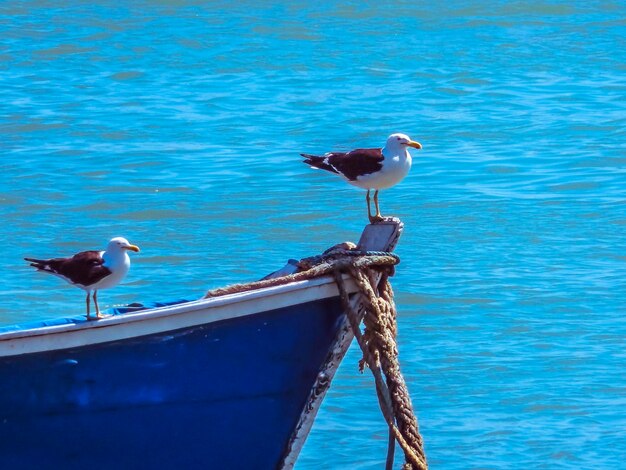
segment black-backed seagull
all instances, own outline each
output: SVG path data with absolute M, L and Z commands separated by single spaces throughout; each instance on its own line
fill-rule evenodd
M 37 270 L 55 275 L 63 279 L 69 283 L 86 291 L 86 316 L 90 321 L 90 295 L 93 291 L 93 299 L 96 310 L 96 319 L 101 317 L 97 299 L 97 290 L 113 287 L 123 280 L 130 268 L 130 260 L 127 251 L 139 252 L 139 247 L 131 244 L 124 237 L 117 237 L 110 240 L 105 251 L 86 251 L 80 252 L 71 257 L 45 259 L 23 258 L 31 263 Z
M 304 162 L 314 168 L 326 170 L 340 175 L 350 184 L 367 190 L 366 198 L 368 209 L 368 216 L 371 223 L 377 222 L 383 219 L 379 209 L 378 196 L 379 190 L 389 188 L 400 182 L 408 173 L 411 167 L 412 159 L 407 147 L 421 149 L 422 145 L 418 142 L 411 140 L 406 134 L 394 133 L 388 138 L 384 148 L 355 149 L 349 152 L 329 152 L 321 156 L 306 154 L 300 154 L 305 158 Z M 376 211 L 375 215 L 371 215 L 370 202 L 370 190 L 375 190 L 373 197 Z

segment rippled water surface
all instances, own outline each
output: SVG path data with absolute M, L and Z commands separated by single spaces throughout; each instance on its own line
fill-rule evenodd
M 399 310 L 401 363 L 412 393 L 431 468 L 622 468 L 626 444 L 626 103 L 626 25 L 623 2 L 367 2 L 296 3 L 167 1 L 155 2 L 73 2 L 21 1 L 0 3 L 0 148 L 2 155 L 0 249 L 0 324 L 81 313 L 84 294 L 57 279 L 32 273 L 22 256 L 63 255 L 102 247 L 112 236 L 123 235 L 142 248 L 124 285 L 100 294 L 101 304 L 197 297 L 207 288 L 258 278 L 292 258 L 315 254 L 337 242 L 357 239 L 366 221 L 364 195 L 331 175 L 312 171 L 300 162 L 299 154 L 381 145 L 389 134 L 399 130 L 424 143 L 405 182 L 381 194 L 382 212 L 400 216 L 407 226 L 398 250 L 402 260 L 394 284 Z M 358 352 L 352 348 L 341 368 L 299 460 L 298 468 L 383 468 L 387 435 L 369 376 L 357 374 Z

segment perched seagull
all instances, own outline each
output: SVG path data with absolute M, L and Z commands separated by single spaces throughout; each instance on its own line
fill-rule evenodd
M 55 275 L 80 288 L 87 292 L 86 303 L 87 320 L 90 320 L 90 295 L 93 291 L 93 299 L 96 310 L 96 318 L 101 318 L 99 307 L 97 301 L 97 290 L 113 287 L 123 280 L 130 268 L 130 259 L 126 251 L 139 252 L 139 248 L 131 244 L 123 237 L 117 237 L 110 240 L 105 251 L 84 251 L 67 258 L 38 259 L 30 258 L 23 258 L 39 271 L 45 272 Z
M 351 184 L 367 190 L 366 199 L 368 207 L 368 215 L 371 223 L 377 222 L 383 219 L 380 212 L 378 200 L 378 194 L 379 190 L 388 188 L 400 182 L 408 173 L 411 167 L 412 159 L 407 147 L 422 149 L 421 143 L 411 140 L 406 134 L 396 133 L 388 137 L 385 148 L 357 149 L 346 153 L 340 152 L 330 152 L 320 156 L 301 154 L 305 158 L 304 162 L 314 168 L 326 170 L 338 174 Z M 375 190 L 373 198 L 375 205 L 376 213 L 372 216 L 370 208 L 370 190 Z

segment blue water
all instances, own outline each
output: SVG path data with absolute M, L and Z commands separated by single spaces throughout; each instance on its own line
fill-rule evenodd
M 298 154 L 381 145 L 391 132 L 402 131 L 424 144 L 406 181 L 380 195 L 383 214 L 400 216 L 407 226 L 398 250 L 402 260 L 394 284 L 399 311 L 401 363 L 412 394 L 432 469 L 564 468 L 626 468 L 626 347 L 626 25 L 623 2 L 400 2 L 385 5 L 381 2 L 208 2 L 190 1 L 98 2 L 17 1 L 0 3 L 0 146 L 3 173 L 0 184 L 0 268 L 4 274 L 0 297 L 1 324 L 81 313 L 84 294 L 59 280 L 30 272 L 21 257 L 71 254 L 77 250 L 102 248 L 110 237 L 122 235 L 142 248 L 124 285 L 100 294 L 101 305 L 195 297 L 212 287 L 255 279 L 281 266 L 286 259 L 316 254 L 338 241 L 356 240 L 366 221 L 364 194 L 334 177 L 301 164 Z M 299 460 L 298 469 L 337 468 L 380 469 L 385 459 L 386 434 L 369 375 L 357 374 L 358 352 L 352 349 L 341 367 Z

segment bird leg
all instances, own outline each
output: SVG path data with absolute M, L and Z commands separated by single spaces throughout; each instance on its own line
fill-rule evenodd
M 86 302 L 86 316 L 87 320 L 90 320 L 90 293 L 91 292 L 87 291 Z
M 376 217 L 382 219 L 382 218 L 379 207 L 379 203 L 378 198 L 379 190 L 376 190 L 374 193 L 374 197 L 373 197 L 375 205 L 376 211 L 376 215 L 373 217 Z
M 97 319 L 102 318 L 97 301 L 97 290 L 94 290 L 93 294 L 93 298 L 96 309 L 96 317 Z
M 368 213 L 368 217 L 371 223 L 372 217 L 370 207 L 370 190 L 368 189 L 366 194 L 366 198 Z
M 375 223 L 380 222 L 385 219 L 381 215 L 379 207 L 378 196 L 379 190 L 375 190 L 373 200 L 374 198 L 375 210 L 376 208 L 376 213 L 373 217 L 369 211 L 369 190 L 368 193 L 368 213 L 370 221 L 371 224 Z

